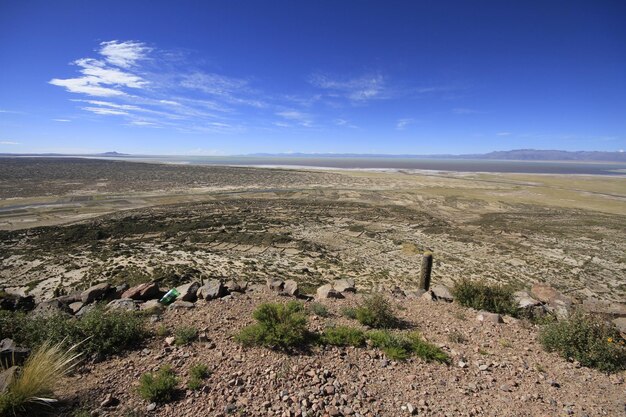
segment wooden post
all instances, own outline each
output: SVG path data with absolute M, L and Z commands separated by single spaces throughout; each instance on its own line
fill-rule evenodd
M 425 291 L 428 291 L 430 286 L 431 274 L 432 267 L 433 257 L 432 253 L 427 252 L 423 255 L 421 264 L 420 277 L 419 288 Z

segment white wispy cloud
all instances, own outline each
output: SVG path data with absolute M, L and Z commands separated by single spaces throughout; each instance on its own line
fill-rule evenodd
M 335 95 L 343 97 L 355 102 L 362 102 L 373 99 L 379 99 L 388 97 L 388 93 L 386 85 L 385 79 L 382 75 L 378 74 L 365 75 L 357 78 L 340 79 L 332 78 L 327 75 L 321 74 L 313 74 L 308 81 L 312 84 L 317 87 L 328 91 Z
M 312 127 L 313 123 L 311 115 L 306 113 L 295 110 L 283 110 L 275 114 L 286 119 L 294 122 L 301 126 L 306 127 Z
M 0 141 L 0 145 L 17 145 L 21 144 L 19 142 L 11 141 Z
M 351 128 L 357 128 L 357 126 L 353 124 L 349 121 L 348 120 L 339 118 L 340 119 L 335 119 L 334 122 L 337 126 L 339 126 Z
M 148 47 L 144 43 L 133 41 L 128 41 L 122 42 L 115 40 L 102 43 L 99 52 L 109 64 L 124 68 L 129 68 L 135 65 L 138 61 L 146 59 L 148 53 L 153 49 Z
M 396 123 L 396 130 L 404 130 L 408 125 L 413 124 L 417 121 L 413 118 L 401 118 L 403 119 L 398 119 Z
M 60 119 L 52 119 L 53 121 L 60 122 L 71 122 L 71 120 L 69 119 L 62 119 L 58 118 Z
M 495 135 L 500 136 L 509 136 L 513 133 L 504 131 L 503 132 L 499 132 Z
M 129 113 L 125 111 L 113 109 L 98 107 L 94 107 L 88 106 L 86 107 L 82 107 L 83 110 L 91 112 L 100 115 L 129 115 Z

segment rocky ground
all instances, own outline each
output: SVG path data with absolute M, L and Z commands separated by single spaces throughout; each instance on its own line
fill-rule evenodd
M 625 372 L 608 376 L 543 351 L 537 341 L 537 329 L 527 322 L 510 319 L 500 324 L 477 321 L 477 312 L 452 303 L 428 301 L 422 298 L 393 298 L 393 305 L 399 317 L 428 340 L 442 347 L 453 358 L 450 365 L 428 363 L 416 358 L 403 362 L 388 360 L 380 350 L 371 348 L 314 347 L 306 352 L 287 354 L 260 348 L 242 348 L 232 340 L 238 330 L 252 322 L 251 315 L 257 304 L 268 301 L 285 302 L 289 299 L 260 285 L 252 291 L 210 301 L 198 301 L 193 308 L 167 309 L 151 327 L 165 326 L 172 331 L 182 326 L 195 326 L 201 331 L 201 340 L 187 346 L 170 346 L 163 337 L 153 336 L 138 350 L 102 363 L 84 365 L 77 374 L 64 381 L 58 392 L 66 399 L 81 403 L 84 411 L 99 416 L 353 416 L 391 416 L 414 415 L 451 416 L 617 416 L 626 413 Z M 136 392 L 140 376 L 167 364 L 173 365 L 179 379 L 181 389 L 175 402 L 165 405 L 147 404 Z M 310 316 L 309 329 L 317 331 L 334 324 L 360 325 L 342 316 L 342 308 L 356 305 L 361 295 L 346 294 L 346 298 L 320 300 L 331 313 L 328 318 Z M 206 364 L 212 372 L 202 389 L 194 392 L 185 390 L 189 368 L 198 363 Z M 100 407 L 101 402 L 115 406 Z

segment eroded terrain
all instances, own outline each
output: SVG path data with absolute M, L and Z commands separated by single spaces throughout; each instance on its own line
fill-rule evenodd
M 88 160 L 0 160 L 0 246 L 0 287 L 44 298 L 71 288 L 82 288 L 99 281 L 132 283 L 156 278 L 170 283 L 188 281 L 191 276 L 236 276 L 258 283 L 269 277 L 292 278 L 310 287 L 341 276 L 351 276 L 364 291 L 376 286 L 407 288 L 416 285 L 420 253 L 430 249 L 435 255 L 434 281 L 448 283 L 462 277 L 484 278 L 524 286 L 543 280 L 572 295 L 619 301 L 626 301 L 626 179 L 618 178 L 399 172 L 329 171 L 180 166 Z

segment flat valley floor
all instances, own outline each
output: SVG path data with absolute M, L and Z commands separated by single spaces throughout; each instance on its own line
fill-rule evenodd
M 460 173 L 397 171 L 317 170 L 175 165 L 69 158 L 1 158 L 0 163 L 0 287 L 49 299 L 56 288 L 69 292 L 103 281 L 132 283 L 154 278 L 172 282 L 212 276 L 238 277 L 251 282 L 265 282 L 266 278 L 296 279 L 305 290 L 339 277 L 354 277 L 358 288 L 365 291 L 380 287 L 409 289 L 416 286 L 421 253 L 429 249 L 434 255 L 433 282 L 449 284 L 460 278 L 482 278 L 526 288 L 535 282 L 546 282 L 575 297 L 626 302 L 626 177 L 599 176 Z

